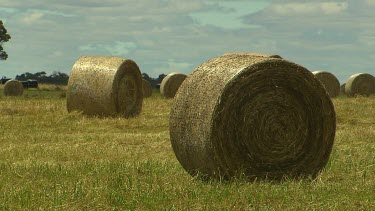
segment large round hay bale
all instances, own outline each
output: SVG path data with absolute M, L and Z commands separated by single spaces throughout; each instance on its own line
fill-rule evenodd
M 8 80 L 4 85 L 3 91 L 5 96 L 19 96 L 23 94 L 24 88 L 21 82 L 17 80 Z
M 76 110 L 88 115 L 113 116 L 117 115 L 129 117 L 138 115 L 141 111 L 143 99 L 142 86 L 142 79 L 140 69 L 135 62 L 129 59 L 106 56 L 83 56 L 76 61 L 73 67 L 68 81 L 67 100 L 67 108 L 69 112 Z
M 258 56 L 229 54 L 208 61 L 202 64 L 190 75 L 186 79 L 177 92 L 172 105 L 170 116 L 170 136 L 173 149 L 177 158 L 184 168 L 192 175 L 199 175 L 210 178 L 224 178 L 228 179 L 239 176 L 244 176 L 249 179 L 274 179 L 315 177 L 327 163 L 333 146 L 336 128 L 335 110 L 332 101 L 323 86 L 313 74 L 303 67 L 283 59 Z
M 346 95 L 345 91 L 345 87 L 346 83 L 343 83 L 340 87 L 340 94 L 342 95 Z
M 185 79 L 186 77 L 186 75 L 181 73 L 176 73 L 175 72 L 168 74 L 162 81 L 160 87 L 160 92 L 163 97 L 168 98 L 173 98 L 175 95 L 180 86 Z
M 345 88 L 345 92 L 348 96 L 352 97 L 357 95 L 368 96 L 372 94 L 375 94 L 375 82 L 374 84 L 375 78 L 371 74 L 363 73 L 359 73 L 351 76 L 346 82 Z
M 147 81 L 148 80 L 142 79 L 143 97 L 146 98 L 151 96 L 152 94 L 152 88 L 151 84 Z
M 324 71 L 313 71 L 312 73 L 321 81 L 329 95 L 329 96 L 333 98 L 338 96 L 340 93 L 340 83 L 338 79 L 331 73 Z

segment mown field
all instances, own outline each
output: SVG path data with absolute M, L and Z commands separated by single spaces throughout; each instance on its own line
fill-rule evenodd
M 314 180 L 290 180 L 279 183 L 266 181 L 246 182 L 241 179 L 229 182 L 225 181 L 202 181 L 188 175 L 175 158 L 169 139 L 169 111 L 172 101 L 161 98 L 159 93 L 155 92 L 152 97 L 144 100 L 143 110 L 140 116 L 132 119 L 87 117 L 77 113 L 67 113 L 64 87 L 52 86 L 42 86 L 39 90 L 27 90 L 22 97 L 5 97 L 0 89 L 0 210 L 193 210 L 375 210 L 375 97 L 365 98 L 351 98 L 341 97 L 333 100 L 337 114 L 337 132 L 333 151 L 328 164 L 322 173 Z

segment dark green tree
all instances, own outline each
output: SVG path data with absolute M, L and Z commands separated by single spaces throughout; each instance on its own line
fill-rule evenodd
M 142 78 L 146 80 L 146 81 L 150 81 L 151 79 L 147 73 L 142 73 Z
M 49 76 L 46 75 L 46 72 L 42 71 L 43 72 L 32 73 L 26 72 L 20 75 L 18 75 L 14 78 L 17 80 L 22 81 L 26 81 L 32 79 L 32 80 L 36 80 L 40 83 L 50 84 L 67 85 L 69 78 L 69 77 L 66 73 L 58 72 L 60 71 L 55 71 Z
M 8 58 L 8 54 L 4 51 L 2 46 L 4 45 L 2 44 L 10 40 L 11 38 L 11 37 L 7 32 L 7 31 L 4 26 L 2 21 L 0 19 L 0 60 L 6 60 Z

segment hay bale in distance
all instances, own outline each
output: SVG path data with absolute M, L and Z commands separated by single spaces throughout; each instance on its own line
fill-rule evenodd
M 345 87 L 346 83 L 343 83 L 340 87 L 340 93 L 341 95 L 345 95 L 346 94 L 345 91 Z
M 357 96 L 355 95 L 370 96 L 371 94 L 375 94 L 375 82 L 374 84 L 375 78 L 371 74 L 363 73 L 359 73 L 351 76 L 346 82 L 345 89 L 345 93 L 350 97 Z
M 160 87 L 160 92 L 163 97 L 168 98 L 173 98 L 183 81 L 185 80 L 186 76 L 185 74 L 172 72 L 173 73 L 168 74 L 162 81 Z
M 151 96 L 152 94 L 152 88 L 151 84 L 147 81 L 148 80 L 142 79 L 143 97 L 146 98 Z
M 21 82 L 17 80 L 8 80 L 4 85 L 3 91 L 5 96 L 21 96 L 23 94 L 24 88 Z
M 340 83 L 338 79 L 331 73 L 324 71 L 313 71 L 312 73 L 321 81 L 324 86 L 330 97 L 334 98 L 338 96 L 340 93 Z
M 222 178 L 229 179 L 243 175 L 250 180 L 257 178 L 264 179 L 280 180 L 284 178 L 314 178 L 327 163 L 333 146 L 336 128 L 336 115 L 332 101 L 321 83 L 311 72 L 301 66 L 279 58 L 237 55 L 231 54 L 212 59 L 200 65 L 193 73 L 188 76 L 177 92 L 172 105 L 170 116 L 170 136 L 173 149 L 177 158 L 184 168 L 193 176 L 199 175 L 209 178 Z
M 142 84 L 142 79 L 140 70 L 136 63 L 129 59 L 106 56 L 82 56 L 74 64 L 68 81 L 67 100 L 67 110 L 70 112 L 75 110 L 80 111 L 87 115 L 114 116 L 119 115 L 127 118 L 138 115 L 141 111 L 143 99 Z

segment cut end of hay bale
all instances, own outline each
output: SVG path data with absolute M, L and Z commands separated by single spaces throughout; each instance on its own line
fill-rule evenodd
M 76 110 L 88 115 L 113 116 L 119 115 L 125 117 L 130 117 L 138 115 L 141 111 L 143 99 L 142 84 L 142 79 L 140 71 L 136 63 L 129 59 L 106 56 L 83 56 L 77 60 L 73 67 L 68 81 L 67 100 L 67 108 L 69 112 Z
M 324 86 L 329 95 L 329 96 L 333 98 L 338 96 L 340 93 L 340 83 L 338 79 L 331 73 L 324 71 L 314 71 L 312 72 Z
M 186 77 L 186 75 L 181 73 L 176 73 L 175 72 L 168 74 L 162 81 L 160 87 L 160 92 L 163 97 L 168 98 L 173 98 Z
M 328 161 L 333 145 L 336 128 L 336 118 L 333 104 L 322 84 L 311 72 L 301 66 L 279 58 L 246 56 L 247 55 L 226 55 L 204 62 L 186 79 L 177 92 L 172 105 L 170 117 L 170 134 L 172 146 L 176 156 L 183 167 L 192 175 L 203 175 L 209 178 L 222 178 L 229 179 L 237 177 L 245 177 L 250 180 L 263 179 L 280 180 L 286 178 L 315 178 Z
M 5 96 L 19 96 L 23 94 L 24 88 L 21 82 L 17 80 L 9 80 L 4 84 L 4 88 L 3 91 Z
M 142 80 L 143 96 L 145 98 L 150 97 L 152 94 L 152 87 L 151 85 L 147 80 L 143 79 Z
M 360 73 L 352 75 L 346 82 L 345 87 L 345 93 L 350 97 L 359 96 L 357 95 L 364 96 L 369 96 L 373 94 L 375 94 L 375 82 L 374 84 L 375 79 L 373 75 L 365 73 Z

